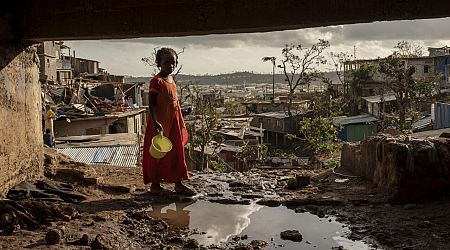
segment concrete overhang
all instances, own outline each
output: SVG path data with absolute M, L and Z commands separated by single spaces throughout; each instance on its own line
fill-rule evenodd
M 157 1 L 151 0 L 111 0 L 107 1 L 95 0 L 62 1 L 48 0 L 17 0 L 4 2 L 0 12 L 0 41 L 19 41 L 23 40 L 38 41 L 49 40 L 112 39 L 146 37 L 180 36 L 195 35 L 272 31 L 334 25 L 382 21 L 450 17 L 450 0 L 436 0 L 432 1 L 422 0 L 164 0 Z

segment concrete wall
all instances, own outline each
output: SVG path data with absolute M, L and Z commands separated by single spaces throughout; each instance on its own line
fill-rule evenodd
M 72 65 L 74 69 L 74 74 L 75 76 L 79 76 L 79 74 L 84 73 L 94 74 L 98 73 L 99 63 L 99 62 L 81 58 L 72 58 Z
M 49 41 L 40 43 L 38 47 L 37 46 L 37 51 L 39 56 L 40 64 L 40 75 L 39 79 L 42 81 L 48 80 L 49 81 L 56 81 L 57 79 L 56 69 L 57 67 L 56 61 L 59 56 L 59 45 L 55 44 L 55 42 Z
M 407 60 L 407 64 L 415 67 L 416 69 L 415 77 L 433 77 L 435 73 L 434 64 L 435 66 L 434 59 L 435 58 L 427 58 L 425 59 L 411 59 Z M 429 67 L 428 68 L 428 72 L 425 72 L 425 66 Z
M 127 117 L 127 121 L 128 125 L 127 127 L 128 129 L 128 133 L 133 133 L 142 134 L 142 127 L 143 117 L 145 114 L 145 113 L 143 114 L 138 114 L 134 116 Z
M 55 120 L 54 125 L 55 137 L 76 136 L 82 135 L 103 134 L 109 134 L 109 126 L 118 118 L 113 118 L 111 119 L 95 119 L 87 120 L 83 119 L 77 120 L 72 120 L 69 124 L 66 120 L 56 121 Z
M 120 117 L 104 117 L 96 119 L 72 119 L 70 123 L 65 120 L 55 121 L 54 123 L 55 137 L 75 136 L 84 135 L 103 134 L 107 134 L 112 133 L 109 126 L 117 123 L 119 125 L 117 133 L 133 133 L 142 134 L 142 127 L 146 113 L 138 113 L 132 115 Z
M 22 45 L 0 44 L 0 51 L 2 51 L 0 59 L 0 132 L 0 180 L 0 197 L 13 186 L 26 179 L 30 179 L 40 177 L 43 173 L 43 144 L 41 122 L 41 94 L 39 82 L 39 72 L 38 68 L 39 62 L 35 48 Z

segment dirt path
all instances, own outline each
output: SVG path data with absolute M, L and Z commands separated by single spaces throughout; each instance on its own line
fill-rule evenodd
M 271 206 L 284 205 L 299 213 L 309 212 L 320 216 L 336 216 L 338 220 L 349 225 L 352 231 L 350 238 L 355 240 L 370 239 L 372 248 L 393 249 L 447 249 L 450 244 L 450 223 L 450 201 L 447 197 L 426 203 L 410 204 L 396 204 L 389 202 L 389 198 L 376 190 L 366 181 L 355 178 L 343 183 L 334 182 L 340 178 L 327 170 L 314 171 L 285 169 L 281 170 L 257 169 L 244 173 L 204 173 L 192 172 L 192 179 L 187 183 L 199 191 L 200 195 L 194 199 L 173 194 L 162 196 L 150 195 L 141 180 L 141 170 L 136 168 L 94 167 L 76 164 L 72 162 L 62 162 L 55 171 L 53 177 L 46 179 L 53 184 L 65 182 L 74 184 L 78 192 L 88 197 L 87 201 L 71 205 L 80 210 L 80 217 L 67 222 L 55 221 L 34 230 L 22 229 L 16 230 L 12 235 L 0 235 L 0 249 L 19 249 L 24 248 L 45 249 L 100 249 L 195 249 L 200 246 L 195 240 L 191 240 L 187 237 L 197 232 L 190 232 L 188 228 L 170 224 L 151 215 L 151 209 L 160 204 L 169 204 L 182 201 L 190 204 L 197 199 L 227 204 L 248 204 L 252 201 Z M 60 227 L 64 226 L 64 241 L 56 245 L 47 245 L 44 239 L 49 229 Z M 311 185 L 293 190 L 286 189 L 287 180 L 297 175 L 311 176 Z M 237 243 L 213 249 L 262 249 L 263 245 L 241 245 Z M 83 236 L 89 239 L 89 243 L 79 241 Z M 167 185 L 170 190 L 174 187 Z

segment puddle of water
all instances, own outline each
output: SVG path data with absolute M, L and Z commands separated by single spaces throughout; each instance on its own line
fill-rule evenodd
M 341 246 L 347 249 L 356 250 L 371 249 L 364 242 L 348 240 L 345 236 L 350 230 L 342 224 L 332 219 L 331 223 L 328 218 L 321 219 L 316 216 L 309 213 L 297 213 L 285 207 L 266 207 L 255 204 L 247 205 L 227 205 L 214 203 L 200 200 L 188 203 L 174 203 L 170 205 L 153 206 L 151 216 L 164 219 L 173 226 L 177 226 L 205 233 L 191 235 L 190 237 L 196 239 L 202 244 L 206 246 L 213 244 L 218 245 L 232 240 L 231 238 L 236 235 L 247 235 L 248 239 L 241 242 L 249 242 L 253 240 L 264 240 L 270 243 L 265 249 L 331 249 L 332 247 Z M 303 236 L 303 242 L 295 242 L 282 240 L 279 233 L 286 230 L 298 230 Z

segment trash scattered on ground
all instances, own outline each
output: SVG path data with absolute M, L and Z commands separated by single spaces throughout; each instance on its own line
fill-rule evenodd
M 86 200 L 85 196 L 76 192 L 74 186 L 69 184 L 63 183 L 54 186 L 45 181 L 38 180 L 35 184 L 30 183 L 26 181 L 22 182 L 14 187 L 8 192 L 7 197 L 13 200 L 34 199 L 57 202 L 63 201 L 67 202 L 76 203 Z
M 350 180 L 346 178 L 344 179 L 335 179 L 335 182 L 338 183 L 348 183 Z
M 45 237 L 45 241 L 50 245 L 59 244 L 64 242 L 65 232 L 65 226 L 50 230 L 46 233 Z
M 54 221 L 60 220 L 67 221 L 77 218 L 79 215 L 78 209 L 73 207 L 64 205 L 37 200 L 24 200 L 16 201 L 5 199 L 7 200 L 0 200 L 0 215 L 3 232 L 10 233 L 21 228 L 36 228 Z
M 96 249 L 188 249 L 190 245 L 207 249 L 311 249 L 330 249 L 334 247 L 338 249 L 368 249 L 381 247 L 388 249 L 407 247 L 415 244 L 423 247 L 431 242 L 422 236 L 423 229 L 431 228 L 435 231 L 433 241 L 440 246 L 447 245 L 444 231 L 449 227 L 440 221 L 450 217 L 450 213 L 438 209 L 442 204 L 423 204 L 418 202 L 402 205 L 391 203 L 388 197 L 361 178 L 353 179 L 345 185 L 335 182 L 335 175 L 327 169 L 309 171 L 293 169 L 256 169 L 241 173 L 205 173 L 193 171 L 192 178 L 188 183 L 201 193 L 197 196 L 189 199 L 178 195 L 155 196 L 147 192 L 148 187 L 141 184 L 141 171 L 137 168 L 120 168 L 101 166 L 93 167 L 64 160 L 58 161 L 49 156 L 48 163 L 56 168 L 55 175 L 50 175 L 41 183 L 28 183 L 22 190 L 16 189 L 16 200 L 7 199 L 0 202 L 0 226 L 3 232 L 0 243 L 0 248 L 17 249 L 45 245 L 44 235 L 64 225 L 64 234 L 54 234 L 60 238 L 58 247 L 68 248 L 77 246 Z M 294 241 L 281 239 L 280 231 L 297 230 L 301 236 Z M 286 176 L 296 179 L 297 189 L 291 190 L 286 188 L 287 182 Z M 298 185 L 297 176 L 310 177 L 308 182 Z M 135 187 L 131 193 L 129 189 L 120 191 L 108 186 Z M 88 199 L 80 201 L 71 194 L 80 194 Z M 400 220 L 405 213 L 414 214 L 407 220 Z M 163 184 L 165 188 L 172 189 L 174 187 Z M 408 235 L 404 235 L 405 227 Z

